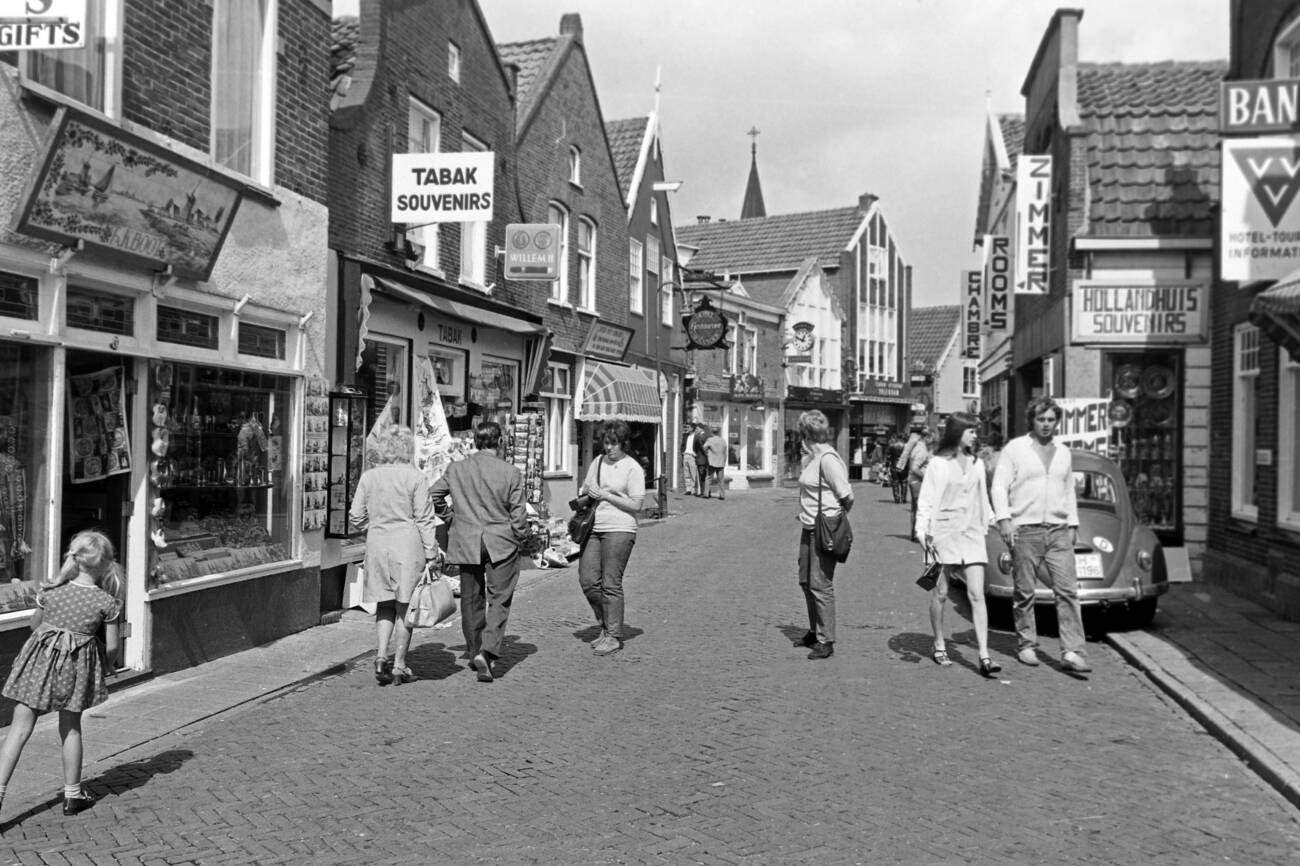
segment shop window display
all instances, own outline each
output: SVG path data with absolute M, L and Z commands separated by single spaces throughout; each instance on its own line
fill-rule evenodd
M 284 461 L 288 443 L 284 432 L 292 428 L 290 378 L 257 372 L 157 362 L 151 365 L 150 388 L 151 423 L 150 466 L 153 561 L 151 586 L 289 559 L 291 551 L 290 495 Z
M 47 440 L 49 420 L 52 416 L 47 385 L 51 377 L 49 351 L 29 346 L 0 344 L 0 613 L 30 609 L 34 605 L 36 584 L 43 575 L 38 572 L 46 554 L 44 547 L 52 533 L 45 523 L 45 512 L 35 506 L 49 497 L 47 472 L 37 449 Z

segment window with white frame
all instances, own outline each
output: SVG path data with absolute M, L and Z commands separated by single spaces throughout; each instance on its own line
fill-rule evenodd
M 277 0 L 212 0 L 213 38 L 211 85 L 211 154 L 217 163 L 269 185 L 273 182 L 276 16 Z
M 673 261 L 665 256 L 661 261 L 660 304 L 662 325 L 671 326 L 673 322 Z
M 408 103 L 408 130 L 407 153 L 436 153 L 440 151 L 441 117 L 435 110 L 411 97 Z M 406 236 L 422 248 L 418 258 L 419 264 L 435 270 L 439 270 L 439 224 L 434 223 L 409 229 Z
M 559 278 L 551 283 L 551 291 L 550 300 L 564 304 L 569 304 L 569 241 L 570 219 L 568 211 L 558 203 L 553 202 L 548 205 L 548 223 L 559 225 L 558 268 Z
M 569 147 L 569 180 L 572 184 L 581 186 L 581 150 L 576 146 Z
M 963 366 L 963 396 L 968 398 L 977 397 L 979 392 L 979 383 L 978 366 L 975 364 L 967 364 Z
M 658 201 L 656 196 L 652 196 L 650 200 L 650 220 L 651 224 L 657 226 L 658 224 Z
M 728 324 L 727 338 L 726 372 L 733 375 L 739 372 L 739 361 L 740 355 L 739 344 L 740 331 L 738 322 L 734 321 Z
M 661 250 L 659 237 L 653 235 L 648 235 L 645 240 L 645 257 L 646 277 L 645 290 L 651 300 L 658 296 L 660 291 L 662 276 L 659 269 L 662 267 L 660 254 Z
M 1233 406 L 1231 512 L 1234 517 L 1257 521 L 1257 472 L 1255 462 L 1257 426 L 1257 384 L 1260 368 L 1260 330 L 1252 324 L 1241 324 L 1234 329 L 1233 346 Z
M 1290 528 L 1300 530 L 1300 366 L 1288 351 L 1283 350 L 1280 354 L 1278 409 L 1278 522 Z
M 83 20 L 84 44 L 82 48 L 19 52 L 21 67 L 28 78 L 112 117 L 120 115 L 120 76 L 122 17 L 121 0 L 100 0 L 85 4 L 85 16 Z M 28 3 L 28 9 L 35 8 L 38 15 L 40 3 Z
M 1274 43 L 1274 61 L 1273 78 L 1295 78 L 1300 77 L 1300 13 L 1292 16 L 1290 21 L 1281 29 Z
M 488 220 L 461 223 L 461 280 L 477 287 L 486 287 L 487 236 Z M 487 150 L 487 145 L 467 133 L 462 133 L 462 151 L 467 152 L 483 152 Z
M 596 311 L 596 231 L 594 223 L 586 217 L 580 217 L 578 221 L 577 241 L 579 305 L 583 309 Z
M 573 422 L 573 389 L 572 366 L 565 364 L 549 363 L 538 393 L 546 408 L 544 472 L 571 472 L 568 443 L 571 437 Z
M 742 359 L 741 357 L 742 372 L 753 375 L 757 375 L 758 332 L 757 328 L 746 326 L 743 333 L 744 337 Z
M 644 314 L 643 274 L 644 262 L 644 252 L 643 245 L 638 239 L 629 239 L 629 308 L 631 312 L 640 315 Z
M 459 47 L 453 42 L 448 41 L 448 76 L 455 82 L 460 83 L 461 67 L 461 53 Z

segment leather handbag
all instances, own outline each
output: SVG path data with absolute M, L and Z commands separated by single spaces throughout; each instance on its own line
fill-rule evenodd
M 594 528 L 595 519 L 598 502 L 590 497 L 586 496 L 581 496 L 570 501 L 569 505 L 575 511 L 568 523 L 568 530 L 571 540 L 580 547 L 584 547 Z M 598 461 L 596 482 L 599 486 L 601 466 Z M 603 458 L 596 459 L 603 462 Z
M 819 463 L 818 507 L 816 516 L 814 537 L 818 551 L 831 556 L 841 563 L 846 561 L 853 541 L 853 535 L 847 514 L 843 511 L 833 516 L 823 513 L 821 500 L 824 483 L 824 476 L 821 463 Z
M 433 627 L 450 617 L 457 611 L 457 604 L 450 584 L 431 568 L 427 568 L 419 583 L 414 588 L 405 619 L 406 625 L 411 628 Z
M 932 557 L 932 551 L 928 548 L 925 552 L 923 573 L 915 580 L 917 585 L 927 592 L 933 590 L 937 584 L 944 567 L 937 559 L 937 557 Z

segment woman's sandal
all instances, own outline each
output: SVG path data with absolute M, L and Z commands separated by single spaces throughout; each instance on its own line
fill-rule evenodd
M 937 665 L 944 666 L 948 666 L 952 664 L 945 649 L 935 649 L 932 654 L 932 658 Z
M 390 660 L 384 658 L 376 658 L 374 665 L 374 672 L 377 683 L 382 686 L 393 682 L 393 677 Z
M 993 661 L 987 657 L 981 657 L 979 661 L 979 670 L 980 674 L 986 677 L 992 677 L 1003 669 L 1001 665 Z
M 399 685 L 412 682 L 419 679 L 409 667 L 393 665 L 392 670 L 392 677 L 394 685 Z

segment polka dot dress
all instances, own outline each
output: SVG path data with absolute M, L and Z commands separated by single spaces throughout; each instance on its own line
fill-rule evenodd
M 36 605 L 44 610 L 43 620 L 19 652 L 1 694 L 40 712 L 55 710 L 81 711 L 107 699 L 105 651 L 95 636 L 101 624 L 117 620 L 122 606 L 111 594 L 96 586 L 67 583 L 57 587 L 40 590 Z

